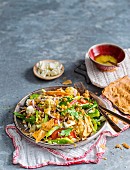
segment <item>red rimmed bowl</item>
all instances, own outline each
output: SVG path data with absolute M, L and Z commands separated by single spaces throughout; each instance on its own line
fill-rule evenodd
M 108 43 L 101 43 L 103 44 L 98 44 L 91 47 L 88 51 L 88 55 L 90 59 L 96 66 L 99 70 L 104 71 L 113 71 L 118 67 L 114 65 L 109 65 L 98 63 L 100 62 L 95 61 L 96 57 L 103 55 L 104 55 L 104 57 L 108 55 L 114 57 L 117 61 L 116 65 L 117 64 L 119 66 L 121 62 L 125 59 L 125 53 L 123 49 L 117 45 Z

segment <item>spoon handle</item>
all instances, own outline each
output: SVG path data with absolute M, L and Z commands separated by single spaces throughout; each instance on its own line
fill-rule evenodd
M 114 122 L 113 122 L 111 118 L 110 120 L 110 118 L 104 110 L 99 106 L 99 109 L 101 113 L 105 118 L 113 129 L 117 132 L 121 132 L 122 129 Z
M 120 66 L 116 63 L 109 61 L 108 62 L 117 67 L 118 67 Z
M 100 108 L 101 108 L 106 111 L 110 113 L 112 115 L 124 122 L 130 125 L 130 119 L 127 118 L 112 111 L 100 105 L 99 104 Z

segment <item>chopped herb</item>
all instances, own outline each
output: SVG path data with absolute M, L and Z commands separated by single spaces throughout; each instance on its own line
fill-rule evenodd
M 64 114 L 68 113 L 72 116 L 74 116 L 77 120 L 79 117 L 79 113 L 73 108 L 75 107 L 70 107 L 72 108 L 69 108 L 65 110 L 62 112 L 61 113 L 62 115 L 66 115 Z
M 72 131 L 72 128 L 67 128 L 69 129 L 62 130 L 60 134 L 62 136 L 69 136 L 71 131 Z
M 79 115 L 77 111 L 73 108 L 72 109 L 68 109 L 68 113 L 72 116 L 74 116 L 77 120 L 79 117 Z

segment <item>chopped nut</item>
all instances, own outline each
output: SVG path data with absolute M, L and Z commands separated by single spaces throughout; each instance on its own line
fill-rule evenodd
M 105 157 L 102 159 L 107 160 L 107 158 Z
M 123 143 L 122 146 L 127 149 L 130 149 L 130 147 L 127 143 Z
M 102 144 L 99 146 L 103 149 L 106 149 L 106 146 L 103 144 Z
M 123 147 L 119 144 L 116 144 L 115 148 L 123 149 L 121 148 Z
M 72 81 L 71 80 L 67 80 L 65 81 L 61 84 L 67 85 L 72 84 Z

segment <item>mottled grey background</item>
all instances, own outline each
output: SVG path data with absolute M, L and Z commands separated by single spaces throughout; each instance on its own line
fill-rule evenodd
M 90 46 L 98 43 L 107 42 L 115 43 L 125 48 L 130 48 L 130 0 L 120 0 L 66 0 L 0 0 L 0 170 L 10 170 L 23 169 L 16 165 L 12 165 L 12 153 L 14 149 L 10 138 L 6 135 L 4 130 L 6 125 L 13 122 L 13 118 L 12 113 L 18 101 L 28 93 L 37 89 L 47 86 L 60 85 L 64 77 L 66 77 L 74 82 L 79 81 L 85 82 L 84 78 L 74 72 L 75 64 L 78 65 L 84 58 L 84 56 Z M 107 160 L 103 160 L 97 165 L 93 164 L 87 165 L 86 164 L 69 166 L 69 167 L 50 166 L 42 168 L 48 170 L 52 169 L 57 170 L 61 169 L 66 170 L 70 169 L 75 170 L 81 169 L 94 170 L 112 170 L 116 169 L 120 170 L 129 169 L 130 161 L 130 150 L 124 150 L 115 149 L 114 146 L 118 143 L 128 142 L 130 145 L 130 130 L 128 130 L 117 137 L 113 139 L 108 139 L 106 152 L 104 156 L 107 157 Z M 58 79 L 51 81 L 44 81 L 37 78 L 33 75 L 32 68 L 36 62 L 43 59 L 57 59 L 63 63 L 65 67 L 65 73 Z M 91 85 L 85 85 L 89 90 L 101 92 L 101 90 Z

